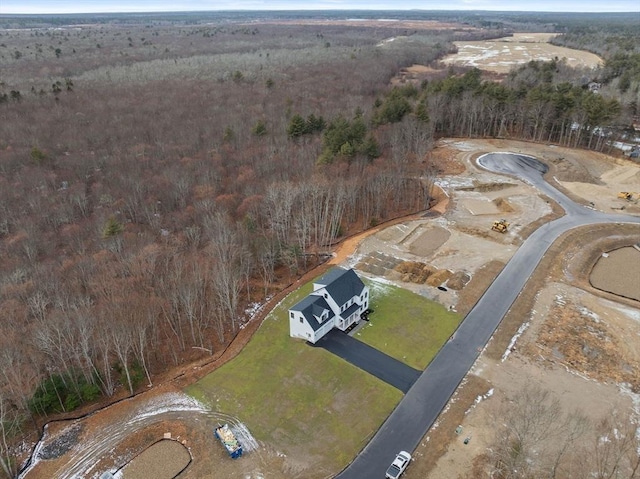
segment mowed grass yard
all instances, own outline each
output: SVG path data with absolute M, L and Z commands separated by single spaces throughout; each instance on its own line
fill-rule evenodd
M 410 291 L 396 286 L 380 282 L 366 280 L 366 284 L 370 287 L 371 302 L 370 307 L 374 312 L 369 316 L 370 322 L 357 332 L 355 338 L 395 358 L 416 369 L 424 370 L 463 319 L 458 313 L 449 311 L 443 306 Z
M 255 335 L 238 357 L 189 387 L 186 392 L 218 411 L 235 416 L 249 428 L 255 438 L 292 458 L 302 458 L 309 468 L 305 477 L 324 477 L 345 467 L 368 441 L 403 396 L 401 392 L 328 352 L 289 337 L 288 308 L 312 291 L 310 283 L 290 295 L 271 312 Z M 361 334 L 360 339 L 400 359 L 415 367 L 426 364 L 437 351 L 436 340 L 426 340 L 430 334 L 437 331 L 441 345 L 457 325 L 454 314 L 415 294 L 392 286 L 376 287 L 381 283 L 375 283 L 372 289 L 374 313 L 372 323 Z M 411 317 L 418 314 L 423 319 Z M 440 311 L 441 317 L 432 311 Z

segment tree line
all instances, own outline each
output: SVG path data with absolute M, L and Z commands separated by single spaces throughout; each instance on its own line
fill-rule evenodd
M 13 474 L 16 464 L 7 439 L 43 414 L 67 411 L 86 401 L 124 391 L 130 394 L 165 368 L 222 349 L 246 320 L 246 305 L 266 298 L 318 261 L 337 239 L 399 214 L 428 208 L 437 167 L 428 154 L 437 136 L 506 136 L 604 150 L 610 146 L 602 127 L 619 122 L 625 107 L 576 83 L 562 62 L 533 62 L 515 71 L 501 84 L 483 80 L 479 71 L 441 70 L 424 83 L 389 88 L 389 81 L 400 69 L 418 63 L 437 65 L 437 59 L 453 48 L 444 32 L 411 34 L 404 40 L 378 43 L 398 31 L 271 27 L 242 33 L 238 44 L 244 55 L 230 63 L 233 31 L 222 32 L 221 50 L 205 35 L 178 35 L 177 41 L 186 52 L 185 38 L 196 39 L 197 58 L 163 58 L 158 64 L 154 50 L 118 65 L 118 52 L 104 47 L 106 68 L 96 64 L 85 38 L 71 36 L 64 50 L 77 47 L 79 74 L 60 81 L 58 92 L 15 91 L 21 85 L 51 80 L 31 76 L 63 59 L 53 55 L 25 67 L 15 84 L 3 86 L 19 93 L 0 103 L 0 343 L 0 425 L 3 468 Z M 270 46 L 247 54 L 246 36 Z M 150 73 L 175 64 L 175 75 L 155 77 Z

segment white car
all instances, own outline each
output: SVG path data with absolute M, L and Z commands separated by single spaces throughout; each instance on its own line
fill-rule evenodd
M 411 459 L 411 455 L 405 451 L 399 452 L 394 460 L 387 470 L 385 475 L 386 479 L 396 479 L 400 477 L 407 467 Z

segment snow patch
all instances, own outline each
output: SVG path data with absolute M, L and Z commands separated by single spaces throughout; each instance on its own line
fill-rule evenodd
M 49 435 L 48 429 L 50 425 L 46 424 L 44 427 L 43 434 L 41 439 L 36 445 L 34 449 L 31 457 L 31 461 L 28 467 L 21 472 L 18 476 L 18 478 L 22 478 L 26 476 L 40 461 L 40 453 L 45 443 L 45 439 L 47 439 Z
M 501 362 L 504 362 L 508 357 L 515 347 L 516 342 L 519 338 L 529 326 L 531 322 L 527 321 L 520 326 L 516 333 L 512 338 L 508 346 L 503 354 L 501 358 Z
M 473 187 L 473 178 L 454 176 L 444 176 L 446 177 L 439 178 L 435 180 L 435 184 L 441 188 L 452 188 L 454 189 L 464 187 Z
M 596 323 L 598 323 L 601 321 L 599 315 L 592 311 L 591 311 L 585 307 L 582 307 L 578 309 L 578 310 L 580 314 L 591 319 Z
M 148 402 L 145 406 L 136 416 L 131 422 L 137 422 L 143 419 L 165 413 L 169 412 L 188 411 L 207 412 L 206 407 L 194 398 L 189 396 L 176 393 L 167 393 Z
M 614 305 L 615 309 L 622 313 L 629 318 L 637 322 L 640 322 L 640 310 L 623 307 L 624 306 Z
M 480 402 L 493 396 L 494 392 L 494 388 L 490 388 L 488 392 L 483 395 L 481 395 L 477 396 L 472 405 L 466 410 L 464 414 L 466 415 L 470 413 Z
M 242 446 L 243 447 L 243 451 L 248 452 L 256 450 L 259 448 L 259 444 L 255 438 L 252 435 L 246 425 L 242 423 L 238 423 L 231 426 L 232 431 Z
M 369 287 L 371 293 L 377 293 L 381 295 L 387 294 L 391 288 L 395 286 L 393 282 L 387 279 L 378 277 L 374 278 L 367 277 L 370 281 Z
M 375 46 L 379 47 L 385 45 L 386 43 L 390 43 L 396 40 L 396 37 L 391 37 L 387 39 L 384 39 Z

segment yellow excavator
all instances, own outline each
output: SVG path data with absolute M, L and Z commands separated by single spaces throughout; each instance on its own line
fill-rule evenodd
M 506 233 L 508 229 L 509 225 L 509 223 L 504 219 L 500 219 L 502 220 L 495 220 L 491 229 L 498 232 L 502 233 Z

